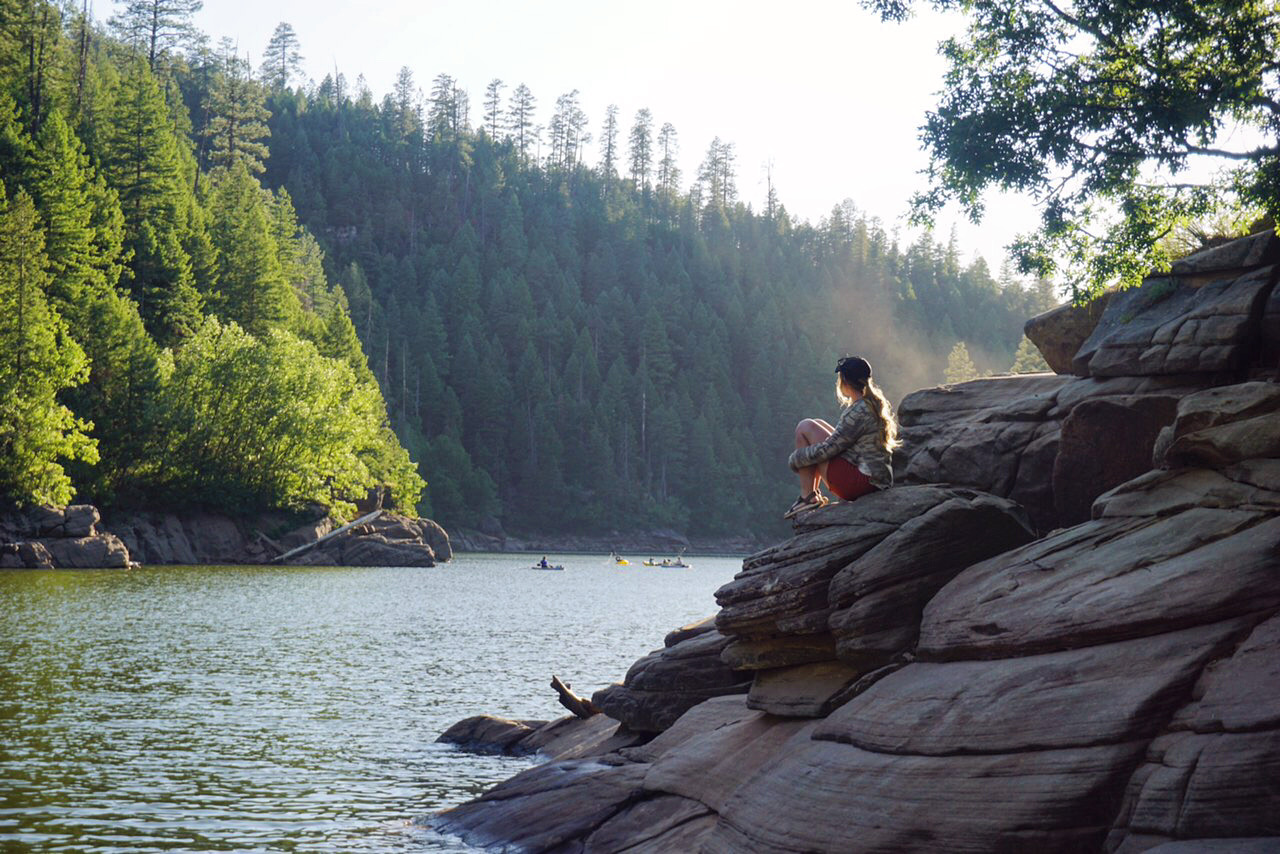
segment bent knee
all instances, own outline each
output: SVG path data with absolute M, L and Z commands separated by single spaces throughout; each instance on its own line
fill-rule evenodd
M 822 425 L 818 420 L 811 418 L 805 418 L 798 422 L 795 429 L 796 435 L 812 435 L 815 431 L 820 433 L 825 432 Z

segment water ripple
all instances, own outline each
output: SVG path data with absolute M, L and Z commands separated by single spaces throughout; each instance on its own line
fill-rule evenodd
M 699 558 L 692 570 L 614 569 L 601 557 L 556 557 L 565 573 L 527 572 L 520 556 L 466 555 L 436 569 L 207 567 L 150 568 L 133 571 L 0 571 L 0 848 L 7 851 L 125 852 L 167 850 L 372 851 L 466 851 L 459 842 L 411 824 L 411 819 L 466 800 L 526 766 L 529 760 L 471 755 L 433 742 L 441 730 L 464 716 L 485 712 L 521 719 L 554 717 L 562 713 L 546 683 L 553 671 L 586 694 L 615 680 L 670 629 L 714 612 L 712 592 L 739 568 L 740 560 Z

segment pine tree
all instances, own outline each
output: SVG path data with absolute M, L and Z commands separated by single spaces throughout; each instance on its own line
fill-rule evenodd
M 513 92 L 508 106 L 509 126 L 517 150 L 522 160 L 527 158 L 529 145 L 533 142 L 534 113 L 536 106 L 536 99 L 525 83 L 520 83 Z
M 1014 374 L 1044 372 L 1052 370 L 1043 356 L 1031 341 L 1024 335 L 1018 347 L 1010 372 Z
M 62 32 L 62 13 L 59 5 L 43 0 L 8 0 L 0 6 L 0 68 L 9 79 L 6 87 L 16 94 L 27 125 L 33 134 L 38 133 L 46 116 L 51 111 L 57 60 L 59 56 L 58 42 Z
M 494 78 L 486 85 L 485 100 L 485 122 L 490 138 L 496 141 L 501 139 L 501 131 L 503 127 L 503 113 L 501 97 L 501 90 L 504 86 L 502 79 Z
M 616 175 L 617 141 L 619 129 L 618 120 L 618 108 L 616 104 L 611 104 L 607 107 L 605 119 L 602 129 L 602 153 L 601 168 L 606 181 L 606 188 Z
M 670 201 L 676 194 L 679 186 L 680 174 L 678 163 L 678 155 L 679 149 L 677 132 L 672 123 L 668 122 L 663 124 L 660 130 L 658 140 L 658 148 L 660 155 L 658 166 L 658 186 L 664 200 Z
M 650 174 L 652 161 L 652 114 L 648 108 L 642 108 L 637 113 L 629 137 L 630 174 L 636 187 L 647 194 L 649 187 Z
M 945 373 L 945 382 L 949 384 L 960 383 L 979 378 L 979 373 L 969 354 L 965 342 L 959 341 L 953 348 L 948 357 Z
M 135 234 L 146 219 L 169 223 L 177 222 L 185 194 L 177 146 L 169 119 L 168 110 L 155 79 L 144 64 L 133 62 L 122 80 L 107 120 L 102 161 L 109 182 L 119 195 L 128 234 Z
M 261 141 L 271 134 L 266 123 L 270 116 L 264 102 L 264 93 L 253 77 L 248 60 L 240 58 L 225 43 L 221 74 L 216 77 L 209 97 L 209 116 L 206 132 L 210 162 L 215 166 L 227 168 L 241 162 L 250 172 L 261 173 L 264 169 L 263 161 L 268 157 L 268 147 Z
M 149 332 L 164 346 L 189 334 L 200 322 L 200 298 L 195 288 L 191 259 L 183 245 L 183 226 L 188 224 L 192 202 L 182 172 L 178 148 L 168 118 L 168 110 L 152 75 L 145 65 L 135 61 L 121 85 L 108 119 L 104 142 L 103 165 L 107 180 L 118 193 L 124 221 L 124 252 L 131 257 L 125 276 Z
M 186 45 L 198 35 L 192 21 L 194 14 L 203 8 L 203 0 L 125 0 L 123 10 L 109 20 L 109 24 L 122 40 L 142 51 L 147 57 L 149 68 L 154 71 L 158 62 L 167 56 L 170 52 Z
M 31 186 L 45 229 L 45 251 L 52 280 L 50 294 L 58 311 L 71 321 L 84 320 L 84 307 L 92 295 L 114 286 L 119 275 L 119 255 L 122 247 L 121 218 L 106 212 L 103 234 L 94 226 L 98 205 L 117 206 L 115 195 L 103 185 L 91 167 L 83 146 L 70 130 L 59 113 L 53 113 L 42 129 L 34 153 Z
M 60 393 L 85 381 L 89 364 L 80 346 L 72 340 L 60 315 L 48 305 L 45 294 L 49 279 L 38 213 L 30 197 L 22 189 L 9 201 L 0 188 L 0 494 L 18 502 L 67 504 L 74 491 L 62 463 L 79 459 L 90 463 L 98 460 L 95 442 L 87 436 L 92 425 L 77 418 L 57 399 Z
M 263 190 L 242 163 L 237 165 L 221 175 L 213 190 L 210 206 L 212 217 L 210 233 L 218 254 L 218 292 L 211 297 L 211 308 L 223 319 L 235 322 L 253 335 L 262 336 L 297 313 L 297 300 L 285 280 L 279 262 L 280 252 L 272 233 L 272 224 Z
M 265 49 L 260 71 L 263 81 L 275 92 L 279 93 L 287 89 L 291 80 L 301 73 L 303 57 L 300 51 L 300 43 L 292 25 L 286 22 L 281 22 L 276 27 Z

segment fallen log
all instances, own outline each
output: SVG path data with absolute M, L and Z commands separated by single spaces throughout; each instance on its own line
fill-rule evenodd
M 338 528 L 331 532 L 317 539 L 279 555 L 271 560 L 272 564 L 281 562 L 291 557 L 305 552 L 342 534 L 359 525 L 372 521 L 381 515 L 384 510 L 378 509 Z
M 571 691 L 571 686 L 561 681 L 557 676 L 552 674 L 551 687 L 557 691 L 560 704 L 580 719 L 586 719 L 600 713 L 600 709 L 587 698 L 580 697 Z

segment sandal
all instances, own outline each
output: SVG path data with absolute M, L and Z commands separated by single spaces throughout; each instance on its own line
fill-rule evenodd
M 800 496 L 787 511 L 783 516 L 784 519 L 791 519 L 800 513 L 819 508 L 828 503 L 826 497 L 819 492 L 815 490 L 806 495 Z

